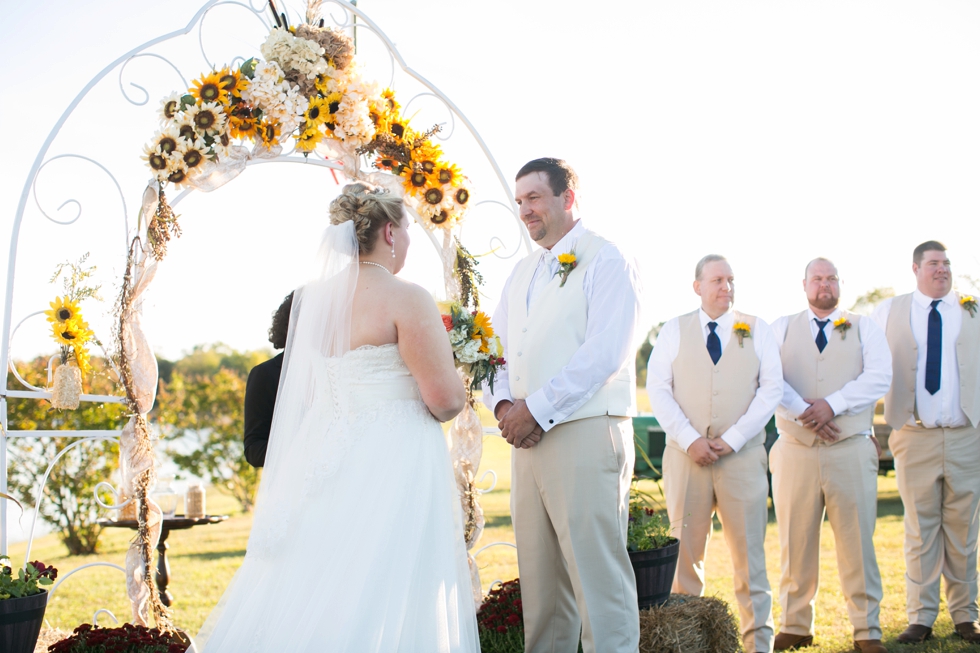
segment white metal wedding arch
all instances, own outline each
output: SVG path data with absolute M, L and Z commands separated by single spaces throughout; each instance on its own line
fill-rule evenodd
M 16 320 L 12 313 L 21 227 L 29 200 L 33 199 L 42 216 L 57 225 L 71 225 L 81 218 L 82 204 L 74 198 L 66 199 L 59 207 L 73 206 L 77 212 L 71 219 L 60 219 L 45 212 L 37 196 L 37 180 L 47 165 L 57 160 L 89 163 L 108 176 L 118 193 L 123 212 L 122 220 L 126 238 L 121 254 L 126 254 L 133 232 L 125 192 L 110 168 L 87 154 L 68 151 L 52 155 L 52 148 L 69 118 L 83 103 L 97 84 L 114 72 L 118 74 L 119 93 L 126 102 L 138 106 L 145 105 L 152 100 L 145 87 L 130 81 L 127 87 L 122 78 L 130 64 L 142 58 L 156 59 L 166 64 L 180 77 L 186 89 L 188 77 L 168 58 L 154 51 L 155 47 L 178 38 L 196 34 L 204 69 L 213 69 L 216 63 L 208 58 L 203 27 L 210 11 L 220 6 L 233 8 L 261 22 L 267 30 L 272 28 L 265 0 L 211 0 L 202 6 L 184 28 L 155 38 L 122 55 L 99 72 L 72 101 L 52 128 L 35 159 L 23 187 L 14 218 L 10 245 L 0 360 L 3 369 L 9 369 L 20 387 L 9 387 L 6 379 L 0 395 L 0 492 L 8 492 L 9 441 L 19 438 L 67 437 L 73 440 L 50 460 L 46 471 L 35 492 L 34 512 L 25 557 L 29 558 L 44 487 L 53 468 L 69 451 L 95 441 L 119 440 L 123 430 L 9 430 L 7 410 L 9 399 L 43 400 L 51 398 L 51 392 L 26 382 L 10 357 L 15 334 L 25 323 L 43 314 L 43 310 L 29 312 Z M 406 103 L 406 107 L 417 100 L 432 98 L 444 107 L 449 125 L 447 133 L 435 136 L 445 142 L 456 135 L 457 121 L 464 126 L 491 168 L 499 186 L 495 189 L 480 187 L 480 195 L 486 198 L 476 204 L 504 210 L 516 224 L 518 242 L 510 245 L 496 234 L 491 240 L 495 257 L 507 258 L 531 250 L 530 240 L 519 219 L 509 186 L 490 150 L 474 126 L 446 95 L 408 65 L 385 33 L 364 12 L 345 0 L 324 0 L 325 13 L 338 29 L 348 30 L 356 38 L 362 34 L 376 37 L 390 56 L 392 87 L 400 75 L 421 86 L 422 90 Z M 290 163 L 316 166 L 343 172 L 345 167 L 338 161 L 303 155 L 293 150 L 269 159 L 252 159 L 246 164 Z M 7 522 L 8 504 L 0 499 L 0 554 L 6 554 L 8 546 Z M 60 584 L 77 572 L 90 567 L 103 566 L 126 571 L 123 567 L 109 562 L 94 562 L 79 567 L 61 577 L 49 592 L 56 592 Z M 125 397 L 82 394 L 81 402 L 126 404 Z M 176 206 L 194 190 L 186 189 L 171 200 L 171 206 Z M 425 230 L 438 253 L 444 248 L 431 231 Z M 493 546 L 514 546 L 504 542 L 494 542 L 477 549 L 474 556 Z M 120 510 L 125 504 L 107 505 L 96 497 L 96 501 L 107 510 Z M 123 165 L 139 166 L 134 145 L 134 157 Z M 92 616 L 95 622 L 102 613 L 116 616 L 101 608 Z M 478 492 L 489 492 L 496 483 L 496 475 L 490 470 L 493 480 L 490 488 Z M 103 489 L 113 490 L 107 482 Z

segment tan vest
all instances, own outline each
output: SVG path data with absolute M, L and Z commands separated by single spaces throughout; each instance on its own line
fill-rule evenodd
M 554 276 L 536 298 L 528 312 L 527 297 L 540 254 L 535 252 L 518 263 L 508 295 L 508 349 L 506 355 L 511 393 L 516 399 L 524 399 L 543 387 L 561 372 L 585 341 L 588 311 L 588 301 L 582 286 L 585 272 L 598 253 L 609 242 L 592 232 L 587 230 L 579 239 L 574 250 L 578 264 L 568 277 L 566 284 L 560 288 L 560 275 Z M 563 421 L 567 422 L 601 415 L 632 416 L 636 414 L 636 391 L 634 361 L 630 358 L 616 376 L 597 390 L 589 400 Z
M 810 316 L 808 310 L 789 318 L 785 338 L 780 350 L 784 380 L 804 398 L 826 398 L 860 376 L 863 371 L 863 352 L 860 331 L 861 320 L 868 318 L 841 311 L 841 316 L 851 320 L 852 328 L 845 334 L 834 329 L 833 324 L 827 324 L 824 329 L 828 342 L 823 352 L 818 351 L 810 326 Z M 838 443 L 846 438 L 872 429 L 874 409 L 874 404 L 858 414 L 834 416 L 833 422 L 841 429 Z M 815 433 L 805 428 L 795 421 L 785 419 L 777 413 L 776 423 L 779 433 L 789 435 L 808 447 L 817 439 Z
M 744 415 L 755 396 L 759 385 L 760 362 L 752 339 L 746 337 L 740 347 L 737 336 L 733 333 L 716 366 L 713 362 L 707 350 L 698 311 L 678 317 L 680 337 L 678 354 L 672 364 L 673 396 L 695 430 L 703 437 L 713 439 L 721 436 Z M 764 430 L 758 434 L 744 434 L 748 439 L 743 449 L 764 444 L 765 436 Z M 754 334 L 756 318 L 735 312 L 735 322 L 746 322 Z M 672 439 L 668 439 L 668 444 L 677 447 Z
M 911 306 L 914 295 L 910 293 L 896 297 L 892 300 L 886 325 L 886 335 L 893 361 L 893 377 L 891 386 L 885 397 L 885 421 L 894 429 L 901 429 L 915 413 L 915 397 L 917 373 L 918 349 L 911 326 Z M 974 427 L 980 426 L 980 311 L 975 317 L 964 309 L 961 329 L 956 344 L 956 357 L 959 367 L 961 408 Z

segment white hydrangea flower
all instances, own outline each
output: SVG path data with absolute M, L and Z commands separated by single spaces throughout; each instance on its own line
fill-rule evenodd
M 248 88 L 243 91 L 242 97 L 254 107 L 260 108 L 270 120 L 278 122 L 282 125 L 281 133 L 284 139 L 298 127 L 308 107 L 309 102 L 307 98 L 299 94 L 298 90 L 287 82 L 279 65 L 273 61 L 263 61 L 256 68 L 254 78 Z
M 449 336 L 450 342 L 453 348 L 456 349 L 469 340 L 468 335 L 459 328 L 458 326 L 449 332 Z
M 460 361 L 464 363 L 471 364 L 481 360 L 483 357 L 479 350 L 481 344 L 481 340 L 470 340 L 458 351 L 457 356 Z
M 314 79 L 319 75 L 327 72 L 328 64 L 323 57 L 325 50 L 317 42 L 297 37 L 288 31 L 280 28 L 274 28 L 261 48 L 264 59 L 277 63 L 284 70 L 297 70 L 309 79 Z

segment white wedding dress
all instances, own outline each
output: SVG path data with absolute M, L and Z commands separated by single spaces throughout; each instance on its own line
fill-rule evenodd
M 289 459 L 288 479 L 280 484 L 289 494 L 263 486 L 245 560 L 198 639 L 197 649 L 210 653 L 303 653 L 467 653 L 480 651 L 463 534 L 462 515 L 443 431 L 421 400 L 418 388 L 395 344 L 357 348 L 340 357 L 311 360 L 308 410 L 284 453 Z

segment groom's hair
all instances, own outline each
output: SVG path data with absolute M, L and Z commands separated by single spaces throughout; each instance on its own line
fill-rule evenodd
M 562 159 L 546 157 L 533 160 L 525 164 L 516 175 L 515 180 L 518 180 L 527 175 L 536 172 L 542 172 L 546 174 L 551 188 L 555 196 L 561 195 L 565 190 L 570 189 L 577 192 L 578 188 L 578 177 L 574 170 Z
M 920 244 L 913 250 L 913 261 L 916 265 L 920 265 L 924 257 L 925 251 L 937 251 L 946 252 L 946 247 L 940 242 L 931 240 Z
M 269 340 L 275 349 L 284 349 L 286 344 L 291 307 L 294 293 L 292 291 L 283 301 L 274 314 L 272 324 L 269 330 Z

